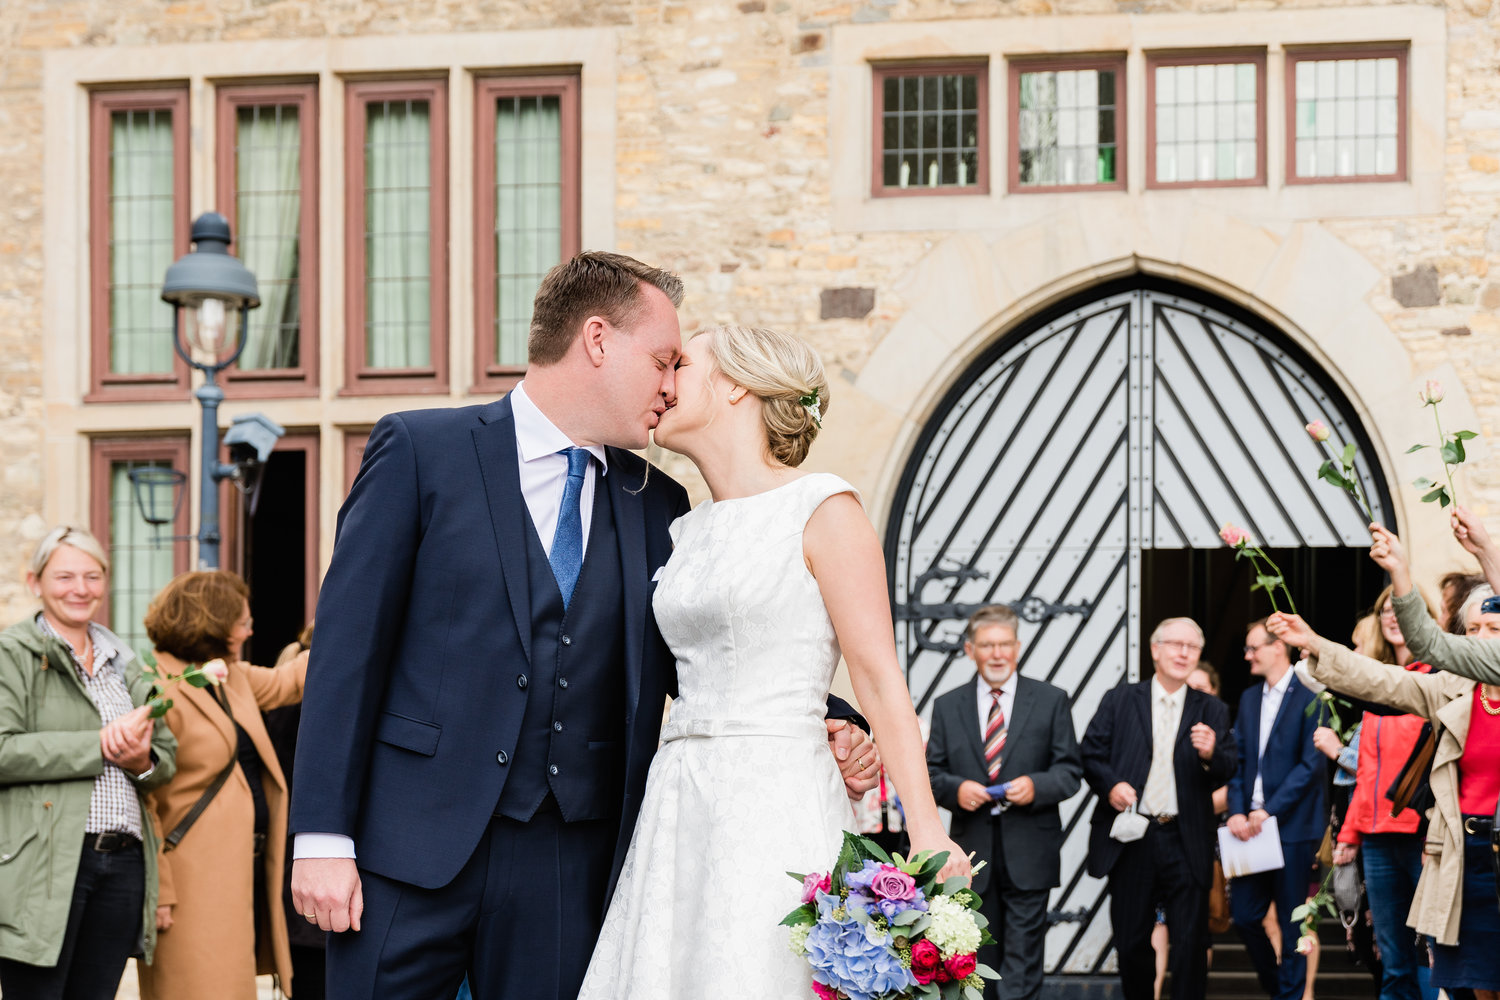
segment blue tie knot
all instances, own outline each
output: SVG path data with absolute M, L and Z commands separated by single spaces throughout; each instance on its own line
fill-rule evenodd
M 576 447 L 570 447 L 559 452 L 567 457 L 568 465 L 568 477 L 582 479 L 586 472 L 591 455 L 587 449 Z

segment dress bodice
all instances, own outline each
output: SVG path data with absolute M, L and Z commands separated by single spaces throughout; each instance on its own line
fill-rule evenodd
M 658 627 L 678 662 L 679 697 L 673 704 L 664 741 L 685 736 L 750 735 L 825 736 L 826 698 L 841 652 L 816 580 L 807 568 L 803 552 L 803 531 L 814 510 L 828 497 L 855 489 L 835 475 L 809 474 L 765 492 L 744 498 L 703 502 L 671 525 L 675 548 L 653 596 Z

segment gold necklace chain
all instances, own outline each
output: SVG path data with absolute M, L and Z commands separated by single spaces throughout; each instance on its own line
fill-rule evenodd
M 1492 705 L 1486 696 L 1484 691 L 1485 685 L 1479 684 L 1476 689 L 1479 695 L 1479 699 L 1482 707 L 1487 714 L 1494 716 L 1500 716 L 1500 704 Z

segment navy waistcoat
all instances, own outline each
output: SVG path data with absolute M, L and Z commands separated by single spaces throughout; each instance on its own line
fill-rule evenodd
M 550 791 L 567 822 L 619 816 L 624 795 L 625 679 L 622 570 L 609 489 L 602 475 L 596 479 L 592 518 L 585 557 L 570 604 L 566 610 L 549 562 L 528 513 L 525 535 L 531 602 L 532 661 L 525 682 L 526 703 L 515 752 L 495 811 L 516 820 L 529 820 Z

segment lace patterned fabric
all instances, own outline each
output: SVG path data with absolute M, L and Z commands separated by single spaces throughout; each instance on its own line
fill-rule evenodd
M 828 691 L 841 653 L 817 584 L 804 563 L 802 536 L 808 518 L 825 499 L 854 488 L 831 474 L 810 474 L 755 496 L 700 505 L 671 526 L 675 548 L 655 591 L 654 610 L 661 632 L 676 656 L 680 690 L 654 759 L 633 839 L 580 996 L 582 1000 L 669 1000 L 706 997 L 775 998 L 812 995 L 806 960 L 791 954 L 780 919 L 799 903 L 800 887 L 784 873 L 823 870 L 834 861 L 844 829 L 853 829 L 854 817 L 823 726 Z

